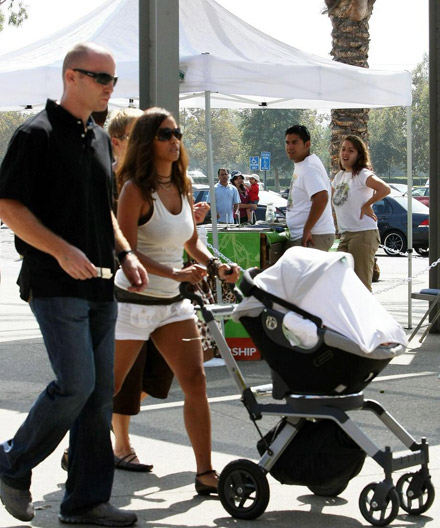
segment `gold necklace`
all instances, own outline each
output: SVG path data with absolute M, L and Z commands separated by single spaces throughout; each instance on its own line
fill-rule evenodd
M 159 181 L 158 184 L 161 188 L 168 191 L 169 190 L 173 187 L 173 184 L 170 179 L 169 182 L 165 183 L 163 183 Z

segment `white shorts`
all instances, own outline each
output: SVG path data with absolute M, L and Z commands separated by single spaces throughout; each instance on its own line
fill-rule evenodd
M 184 299 L 168 305 L 144 305 L 125 303 L 118 303 L 118 314 L 115 331 L 115 336 L 116 340 L 140 340 L 144 341 L 148 340 L 152 332 L 158 328 L 167 324 L 187 320 L 192 320 L 197 321 L 197 317 L 195 312 L 194 307 L 188 299 Z

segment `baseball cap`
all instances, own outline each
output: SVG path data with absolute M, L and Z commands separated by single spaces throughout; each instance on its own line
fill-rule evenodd
M 258 175 L 257 174 L 253 174 L 248 177 L 250 178 L 254 178 L 258 183 L 260 180 L 260 179 Z

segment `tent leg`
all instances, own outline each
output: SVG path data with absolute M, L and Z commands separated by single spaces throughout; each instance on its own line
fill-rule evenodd
M 210 91 L 205 91 L 205 137 L 207 148 L 208 176 L 209 188 L 210 188 L 211 206 L 212 238 L 214 248 L 218 249 L 219 247 L 217 221 L 217 215 L 215 198 L 214 179 L 213 159 L 212 138 L 211 115 L 211 108 Z M 222 304 L 222 289 L 220 280 L 216 277 L 216 282 L 217 300 L 218 304 Z
M 412 211 L 412 188 L 413 184 L 412 169 L 412 115 L 411 106 L 407 106 L 407 122 L 407 183 L 408 187 L 407 198 L 407 227 L 408 249 L 408 329 L 412 329 L 412 299 L 411 295 L 412 291 L 412 260 L 413 254 Z

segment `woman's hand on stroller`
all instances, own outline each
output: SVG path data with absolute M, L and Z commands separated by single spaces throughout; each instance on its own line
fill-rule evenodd
M 228 265 L 224 263 L 219 266 L 218 271 L 218 275 L 220 279 L 224 280 L 229 283 L 236 283 L 238 280 L 240 275 L 240 271 L 239 267 L 235 264 Z

